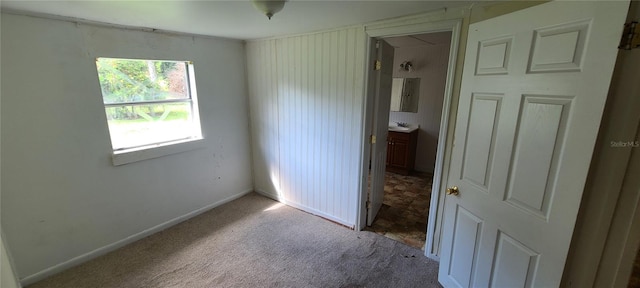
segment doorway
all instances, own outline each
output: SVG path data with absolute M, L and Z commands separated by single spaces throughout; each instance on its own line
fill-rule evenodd
M 439 32 L 451 32 L 451 42 L 449 51 L 444 98 L 442 105 L 442 115 L 440 119 L 440 131 L 438 137 L 437 151 L 431 187 L 433 192 L 430 199 L 427 223 L 427 233 L 424 251 L 426 256 L 439 261 L 439 255 L 442 218 L 442 209 L 444 202 L 444 192 L 441 187 L 446 179 L 448 171 L 444 167 L 449 154 L 444 148 L 451 144 L 452 140 L 450 136 L 450 117 L 454 78 L 456 73 L 458 50 L 462 24 L 462 19 L 443 20 L 435 22 L 425 18 L 409 24 L 405 23 L 399 25 L 389 24 L 365 27 L 368 38 L 368 59 L 367 63 L 365 103 L 364 134 L 362 145 L 362 171 L 369 171 L 370 159 L 372 164 L 375 159 L 375 134 L 368 134 L 379 124 L 372 120 L 376 113 L 375 104 L 378 99 L 376 95 L 378 89 L 376 83 L 377 72 L 374 68 L 379 50 L 375 47 L 376 38 L 381 38 Z M 363 230 L 367 225 L 367 214 L 373 210 L 368 208 L 377 207 L 369 202 L 370 198 L 368 180 L 369 173 L 361 173 L 361 192 L 358 203 L 357 230 Z M 388 131 L 388 117 L 384 117 L 386 123 L 379 123 L 385 126 L 384 131 Z M 382 199 L 382 195 L 373 195 Z
M 389 117 L 387 144 L 386 171 L 384 175 L 384 193 L 382 205 L 371 225 L 365 229 L 419 249 L 424 249 L 433 179 L 436 163 L 444 96 L 447 78 L 448 63 L 451 45 L 451 31 L 438 32 L 388 37 L 380 39 L 394 48 L 391 95 L 380 95 L 392 98 L 382 103 L 391 103 L 386 110 Z

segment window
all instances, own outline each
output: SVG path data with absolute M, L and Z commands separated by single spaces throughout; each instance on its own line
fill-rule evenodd
M 141 60 L 106 58 L 98 58 L 96 63 L 102 94 L 114 154 L 135 150 L 161 146 L 202 138 L 198 113 L 193 66 L 190 62 L 178 61 Z

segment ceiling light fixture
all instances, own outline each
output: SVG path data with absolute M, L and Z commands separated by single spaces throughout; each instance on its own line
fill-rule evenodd
M 274 14 L 282 10 L 286 1 L 268 0 L 252 0 L 252 3 L 255 8 L 260 11 L 264 13 L 269 19 L 270 20 Z

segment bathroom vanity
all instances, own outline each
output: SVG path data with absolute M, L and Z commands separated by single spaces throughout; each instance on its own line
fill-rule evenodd
M 417 145 L 418 129 L 417 127 L 410 128 L 406 127 L 389 127 L 387 142 L 387 148 L 386 171 L 407 175 L 414 169 L 416 145 Z

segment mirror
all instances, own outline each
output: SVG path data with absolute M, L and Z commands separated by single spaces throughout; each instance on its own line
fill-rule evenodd
M 416 113 L 418 110 L 419 90 L 420 84 L 420 78 L 393 78 L 392 84 L 391 95 L 391 103 L 390 110 L 393 112 L 409 112 Z

